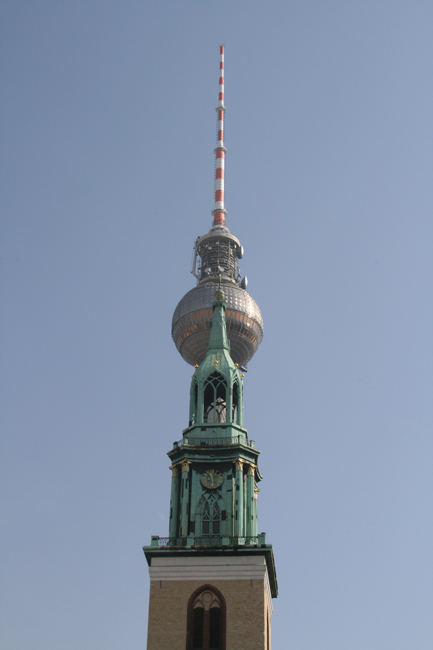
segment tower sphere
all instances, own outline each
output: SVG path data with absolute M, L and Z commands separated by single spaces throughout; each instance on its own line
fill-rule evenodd
M 215 299 L 215 294 L 219 286 L 217 281 L 213 280 L 195 287 L 185 294 L 176 307 L 172 322 L 172 335 L 177 348 L 184 360 L 191 364 L 200 364 L 204 357 L 209 339 L 212 320 L 212 305 Z M 233 361 L 241 366 L 245 366 L 257 350 L 263 335 L 263 319 L 258 305 L 248 292 L 236 283 L 221 282 L 221 286 L 226 302 L 226 321 L 227 331 L 230 342 L 230 353 Z

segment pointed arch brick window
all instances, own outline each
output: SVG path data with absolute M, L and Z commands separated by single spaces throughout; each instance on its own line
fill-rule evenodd
M 225 602 L 221 593 L 215 588 L 210 585 L 205 585 L 192 594 L 188 604 L 187 641 L 187 650 L 225 650 Z

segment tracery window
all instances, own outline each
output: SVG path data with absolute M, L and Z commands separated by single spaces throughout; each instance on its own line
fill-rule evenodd
M 210 585 L 206 585 L 202 587 L 191 596 L 188 607 L 187 650 L 225 650 L 225 602 L 220 592 Z
M 204 396 L 204 421 L 212 424 L 226 422 L 227 417 L 226 406 L 226 382 L 220 373 L 214 372 L 208 378 L 205 383 Z
M 212 501 L 206 501 L 203 508 L 202 521 L 202 535 L 205 536 L 220 535 L 220 509 L 218 505 L 215 501 L 211 500 Z

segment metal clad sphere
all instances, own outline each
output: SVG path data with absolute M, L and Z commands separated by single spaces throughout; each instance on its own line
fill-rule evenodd
M 191 364 L 200 363 L 204 357 L 208 343 L 213 312 L 212 307 L 219 284 L 212 282 L 208 282 L 199 285 L 190 290 L 179 302 L 174 313 L 172 323 L 172 336 L 178 350 L 184 359 Z M 257 349 L 263 337 L 263 320 L 259 307 L 249 293 L 236 284 L 232 283 L 222 283 L 226 304 L 226 317 L 227 331 L 231 347 L 230 351 L 233 361 L 240 365 L 245 366 Z

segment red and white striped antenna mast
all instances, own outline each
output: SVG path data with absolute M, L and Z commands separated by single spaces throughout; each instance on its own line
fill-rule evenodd
M 227 212 L 224 206 L 224 183 L 225 157 L 226 149 L 224 145 L 224 115 L 225 111 L 224 98 L 224 45 L 220 45 L 220 52 L 219 75 L 219 87 L 217 113 L 217 145 L 215 149 L 216 162 L 215 175 L 215 194 L 213 214 L 213 226 L 225 226 L 225 216 Z
M 247 284 L 246 275 L 242 278 L 238 264 L 244 253 L 240 240 L 225 227 L 226 213 L 224 202 L 224 169 L 225 165 L 224 126 L 225 107 L 224 102 L 224 46 L 220 45 L 219 84 L 217 112 L 217 141 L 215 151 L 215 190 L 212 226 L 207 233 L 197 237 L 195 241 L 192 273 L 197 280 L 197 286 L 190 290 L 177 305 L 172 322 L 172 335 L 178 350 L 184 359 L 191 364 L 201 363 L 206 353 L 211 325 L 212 310 L 217 288 L 223 291 L 227 307 L 225 315 L 230 343 L 230 355 L 235 362 L 244 367 L 255 352 L 262 339 L 263 333 L 263 322 L 259 307 L 246 290 Z

